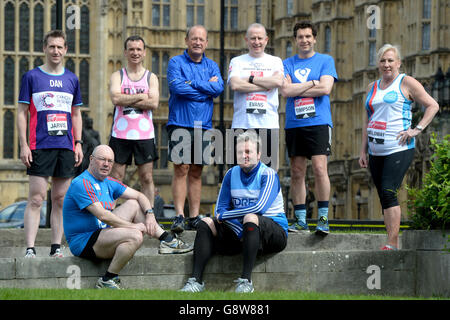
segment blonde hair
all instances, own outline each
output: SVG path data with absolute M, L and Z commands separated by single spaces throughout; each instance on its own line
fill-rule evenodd
M 395 45 L 387 44 L 385 44 L 378 50 L 377 55 L 377 62 L 379 62 L 384 54 L 388 51 L 391 50 L 395 53 L 399 61 L 400 59 L 401 61 L 401 56 L 399 47 Z

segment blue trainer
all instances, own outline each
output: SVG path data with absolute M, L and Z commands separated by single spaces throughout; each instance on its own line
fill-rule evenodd
M 318 221 L 316 229 L 316 232 L 317 234 L 325 236 L 329 234 L 329 226 L 327 217 L 323 216 L 321 216 Z
M 309 228 L 307 223 L 297 220 L 299 221 L 297 221 L 291 225 L 288 229 L 289 232 L 293 232 L 297 233 L 302 232 L 309 232 Z

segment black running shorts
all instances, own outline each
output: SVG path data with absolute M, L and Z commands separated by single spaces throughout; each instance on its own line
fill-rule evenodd
M 46 177 L 71 178 L 75 175 L 75 164 L 74 151 L 67 149 L 39 149 L 37 150 L 32 150 L 32 154 L 33 160 L 31 163 L 31 167 L 27 169 L 27 175 Z
M 289 157 L 303 156 L 309 159 L 313 156 L 318 155 L 331 155 L 331 139 L 332 135 L 330 126 L 326 125 L 317 125 L 319 126 L 298 127 L 285 130 L 285 139 Z
M 122 139 L 111 137 L 109 142 L 109 146 L 111 147 L 114 152 L 115 156 L 115 162 L 121 164 L 131 165 L 133 156 L 134 156 L 134 161 L 136 165 L 141 165 L 147 163 L 156 161 L 159 158 L 156 151 L 155 141 L 154 139 L 138 140 L 132 140 Z

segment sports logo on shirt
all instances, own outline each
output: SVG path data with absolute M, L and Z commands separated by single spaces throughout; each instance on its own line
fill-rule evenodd
M 51 101 L 54 97 L 54 95 L 52 93 L 48 92 L 46 93 L 45 93 L 41 96 L 42 102 L 42 106 L 45 108 L 53 108 L 55 106 Z
M 299 69 L 295 70 L 294 74 L 297 79 L 302 83 L 308 82 L 307 81 L 307 79 L 311 71 L 311 69 L 307 68 L 303 69 Z

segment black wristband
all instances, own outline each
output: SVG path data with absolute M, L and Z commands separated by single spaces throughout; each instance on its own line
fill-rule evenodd
M 83 143 L 83 140 L 75 140 L 75 145 L 78 143 L 82 145 L 83 145 L 84 141 Z
M 249 80 L 248 78 L 249 83 L 252 83 L 253 84 L 254 75 L 250 75 Z

